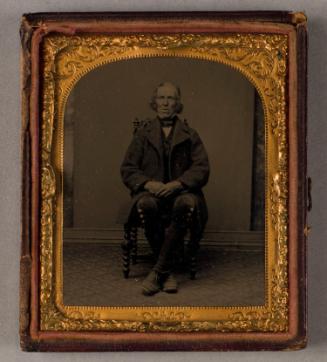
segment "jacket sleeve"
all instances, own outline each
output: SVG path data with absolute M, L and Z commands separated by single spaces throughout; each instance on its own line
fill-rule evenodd
M 139 130 L 134 136 L 131 143 L 128 148 L 120 170 L 122 179 L 125 185 L 134 193 L 138 192 L 150 178 L 144 175 L 143 171 L 141 169 L 141 163 L 143 158 L 144 146 L 144 138 Z
M 196 131 L 193 130 L 194 133 L 192 138 L 191 155 L 191 164 L 189 168 L 177 179 L 185 186 L 189 189 L 199 189 L 203 187 L 207 184 L 209 178 L 210 168 L 209 163 L 208 156 L 202 141 Z

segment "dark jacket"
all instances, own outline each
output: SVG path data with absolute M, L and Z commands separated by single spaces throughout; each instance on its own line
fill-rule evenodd
M 172 140 L 169 161 L 169 170 L 170 180 L 179 180 L 184 186 L 186 191 L 190 192 L 198 196 L 199 210 L 204 223 L 207 218 L 207 211 L 205 201 L 201 189 L 206 185 L 209 175 L 209 163 L 207 154 L 203 144 L 197 132 L 184 123 L 177 117 Z M 164 181 L 164 164 L 160 122 L 157 118 L 147 123 L 136 132 L 128 149 L 121 167 L 121 174 L 124 184 L 130 189 L 132 197 L 132 201 L 127 214 L 129 215 L 131 208 L 144 192 L 143 186 L 148 180 Z

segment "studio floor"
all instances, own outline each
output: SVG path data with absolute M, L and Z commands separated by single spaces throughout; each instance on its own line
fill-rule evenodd
M 265 300 L 265 272 L 264 253 L 257 251 L 224 251 L 218 247 L 204 246 L 199 249 L 198 256 L 198 271 L 195 280 L 190 280 L 188 271 L 181 268 L 176 273 L 179 286 L 178 294 L 169 294 L 162 292 L 150 297 L 142 295 L 141 288 L 142 281 L 150 270 L 152 265 L 151 258 L 144 258 L 135 265 L 131 265 L 130 275 L 128 279 L 123 278 L 122 270 L 121 251 L 119 245 L 113 245 L 97 243 L 88 244 L 82 243 L 69 243 L 64 246 L 64 305 L 113 306 L 240 306 L 263 305 Z M 145 255 L 149 252 L 145 248 L 138 253 Z

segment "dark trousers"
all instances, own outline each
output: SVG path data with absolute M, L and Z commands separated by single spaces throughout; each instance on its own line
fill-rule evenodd
M 190 193 L 183 193 L 176 196 L 172 196 L 165 198 L 158 198 L 151 194 L 145 195 L 139 199 L 136 205 L 136 211 L 144 227 L 146 237 L 149 242 L 153 252 L 157 260 L 153 269 L 159 273 L 168 273 L 172 271 L 173 267 L 173 252 L 183 240 L 187 230 L 191 223 L 195 211 L 196 203 L 194 195 Z

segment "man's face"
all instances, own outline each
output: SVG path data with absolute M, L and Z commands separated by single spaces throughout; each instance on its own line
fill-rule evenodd
M 175 112 L 177 101 L 177 91 L 176 89 L 173 85 L 167 84 L 164 85 L 158 88 L 157 93 L 155 100 L 157 107 L 157 114 L 159 118 L 169 118 L 173 116 Z

